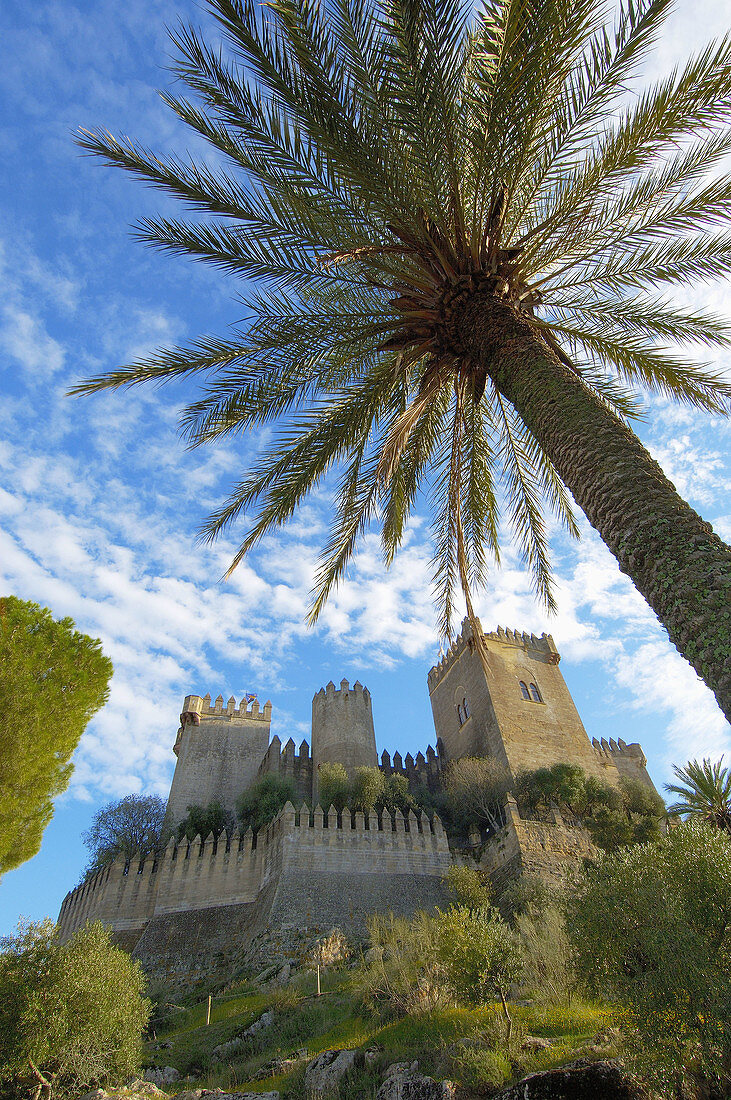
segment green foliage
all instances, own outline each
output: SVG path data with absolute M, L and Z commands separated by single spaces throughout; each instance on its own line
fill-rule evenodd
M 378 767 L 361 766 L 355 769 L 350 787 L 348 801 L 351 809 L 362 812 L 371 812 L 378 804 L 384 804 L 387 784 L 387 778 Z
M 296 792 L 292 781 L 275 775 L 266 775 L 256 782 L 237 799 L 237 813 L 243 829 L 251 828 L 253 832 L 257 832 L 275 818 L 287 802 L 295 802 Z
M 450 807 L 450 817 L 465 833 L 473 827 L 496 830 L 504 826 L 504 806 L 506 796 L 511 787 L 511 778 L 506 768 L 493 759 L 480 757 L 463 757 L 450 764 L 446 778 L 446 786 Z
M 570 1001 L 577 987 L 573 948 L 566 930 L 564 913 L 556 906 L 552 904 L 539 911 L 527 911 L 516 917 L 515 930 L 521 942 L 524 961 L 523 981 L 530 994 L 542 1003 L 564 1003 Z
M 465 865 L 453 865 L 446 874 L 445 879 L 447 886 L 457 905 L 472 910 L 489 908 L 491 900 L 490 892 L 481 874 L 473 867 Z
M 525 872 L 508 884 L 499 899 L 499 908 L 512 923 L 520 916 L 528 916 L 532 918 L 539 918 L 544 911 L 555 903 L 555 892 L 538 875 Z
M 165 801 L 158 796 L 143 796 L 130 795 L 107 804 L 95 813 L 90 828 L 82 834 L 82 838 L 90 853 L 90 862 L 85 874 L 93 873 L 106 863 L 121 855 L 128 859 L 137 854 L 144 856 L 158 847 L 166 808 Z
M 199 835 L 204 841 L 211 833 L 216 839 L 223 831 L 232 831 L 235 823 L 234 816 L 223 808 L 220 802 L 213 800 L 205 806 L 197 805 L 188 805 L 186 817 L 177 826 L 177 839 L 182 840 L 186 838 L 192 841 Z
M 657 284 L 689 284 L 728 273 L 731 257 L 728 234 L 731 184 L 707 175 L 731 148 L 726 122 L 731 85 L 729 40 L 713 45 L 628 103 L 626 91 L 657 37 L 670 5 L 664 0 L 625 0 L 612 27 L 601 2 L 502 0 L 472 10 L 455 0 L 398 4 L 366 0 L 322 6 L 285 0 L 263 9 L 251 0 L 211 0 L 232 56 L 190 27 L 171 32 L 178 57 L 172 70 L 186 92 L 163 97 L 176 116 L 214 148 L 209 161 L 149 151 L 103 130 L 81 132 L 80 145 L 179 199 L 191 216 L 145 218 L 138 235 L 156 247 L 203 260 L 258 285 L 246 294 L 246 324 L 225 339 L 203 338 L 186 348 L 174 347 L 76 387 L 78 392 L 200 374 L 201 392 L 182 414 L 183 431 L 194 445 L 278 422 L 273 442 L 204 527 L 211 540 L 244 515 L 254 517 L 232 567 L 271 530 L 284 523 L 335 466 L 341 472 L 333 526 L 316 580 L 312 617 L 316 617 L 370 522 L 381 522 L 385 561 L 393 560 L 422 489 L 432 505 L 441 627 L 448 635 L 456 589 L 485 581 L 488 557 L 499 558 L 499 478 L 508 490 L 506 512 L 541 599 L 554 607 L 542 502 L 575 534 L 578 528 L 549 443 L 529 409 L 575 410 L 576 377 L 597 396 L 592 415 L 616 439 L 645 387 L 705 409 L 726 411 L 731 390 L 722 372 L 667 350 L 667 343 L 728 345 L 728 327 L 714 314 L 665 302 Z M 529 376 L 530 358 L 557 367 L 554 389 L 510 406 L 498 365 Z M 492 333 L 489 353 L 461 341 L 469 303 Z M 526 347 L 502 336 L 518 318 Z M 585 407 L 576 433 L 594 431 Z M 614 498 L 612 476 L 599 494 Z
M 32 1066 L 61 1093 L 77 1095 L 79 1091 L 110 1080 L 116 1082 L 138 1070 L 142 1052 L 142 1034 L 150 1013 L 150 1002 L 143 997 L 144 979 L 139 965 L 111 942 L 109 932 L 99 922 L 87 925 L 62 946 L 51 920 L 42 923 L 21 925 L 16 935 L 3 940 L 0 958 L 0 1088 L 5 1087 L 15 1097 L 22 1081 L 27 1080 Z
M 344 765 L 337 763 L 322 763 L 319 767 L 317 775 L 317 785 L 320 804 L 325 812 L 331 805 L 339 813 L 349 804 L 351 794 L 350 782 Z
M 595 864 L 588 866 L 569 904 L 569 931 L 575 946 L 580 973 L 592 989 L 622 1005 L 630 1028 L 640 1037 L 634 1056 L 645 1072 L 665 1086 L 676 1085 L 686 1069 L 716 1086 L 725 1097 L 731 1089 L 731 938 L 731 837 L 699 822 L 687 822 L 659 841 L 604 855 Z
M 370 949 L 354 980 L 366 1003 L 398 1015 L 427 1013 L 440 1006 L 451 1003 L 452 995 L 444 980 L 444 969 L 436 957 L 439 934 L 435 919 L 422 912 L 418 912 L 409 920 L 389 915 L 375 914 L 368 919 Z
M 588 829 L 596 846 L 606 851 L 614 851 L 622 847 L 657 839 L 661 833 L 661 822 L 666 816 L 665 806 L 660 796 L 640 781 L 622 777 L 618 789 L 592 776 L 588 776 L 579 765 L 560 763 L 550 767 L 520 773 L 516 780 L 516 791 L 519 804 L 528 812 L 549 808 L 553 803 L 563 812 L 571 815 Z
M 697 760 L 691 761 L 683 768 L 676 766 L 672 769 L 681 784 L 666 784 L 665 789 L 670 793 L 678 796 L 679 800 L 668 808 L 669 813 L 684 816 L 697 816 L 715 827 L 731 833 L 731 770 L 722 766 L 723 758 L 715 762 L 705 757 L 700 765 Z
M 446 981 L 459 1002 L 470 1004 L 485 1003 L 506 990 L 519 977 L 522 967 L 522 958 L 519 941 L 495 909 L 471 909 L 461 906 L 453 906 L 435 918 L 437 933 L 437 957 L 444 967 Z
M 0 598 L 0 700 L 1 723 L 0 732 L 0 874 L 33 857 L 40 848 L 42 834 L 53 813 L 53 800 L 67 788 L 72 771 L 71 757 L 89 720 L 106 703 L 113 664 L 101 652 L 101 643 L 75 630 L 72 619 L 53 620 L 51 610 L 9 596 Z

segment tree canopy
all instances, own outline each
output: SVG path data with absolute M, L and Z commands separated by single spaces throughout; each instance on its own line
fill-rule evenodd
M 102 652 L 100 642 L 76 630 L 70 617 L 54 621 L 50 609 L 9 596 L 0 598 L 0 709 L 3 716 L 0 735 L 0 873 L 12 869 L 38 853 L 44 829 L 53 815 L 53 800 L 67 788 L 73 769 L 70 759 L 89 720 L 107 702 L 112 663 Z
M 668 808 L 669 813 L 684 816 L 698 816 L 713 826 L 731 833 L 731 770 L 723 766 L 723 758 L 713 763 L 709 758 L 704 758 L 701 764 L 696 760 L 691 761 L 684 767 L 674 766 L 673 771 L 680 782 L 675 784 L 666 784 L 665 789 L 679 799 Z
M 569 898 L 569 924 L 581 972 L 594 991 L 613 1000 L 640 1041 L 635 1053 L 645 1072 L 664 1086 L 678 1086 L 685 1070 L 705 1078 L 725 1097 L 731 1085 L 731 962 L 731 837 L 696 820 L 671 830 L 662 840 L 604 855 L 588 867 Z
M 718 349 L 731 344 L 729 325 L 709 310 L 673 303 L 665 292 L 724 274 L 731 268 L 731 182 L 716 168 L 731 148 L 731 37 L 708 46 L 669 76 L 630 98 L 626 94 L 662 27 L 671 0 L 623 0 L 610 26 L 601 0 L 489 0 L 477 6 L 458 0 L 279 0 L 263 8 L 253 0 L 209 0 L 230 54 L 189 26 L 172 32 L 182 94 L 162 93 L 171 110 L 215 151 L 216 162 L 154 152 L 102 130 L 81 132 L 80 145 L 176 197 L 198 216 L 146 218 L 137 234 L 155 247 L 201 259 L 256 284 L 245 295 L 246 319 L 225 338 L 205 337 L 77 385 L 75 392 L 197 375 L 203 386 L 181 415 L 182 432 L 193 446 L 273 425 L 272 441 L 202 529 L 209 540 L 246 515 L 249 526 L 231 569 L 336 469 L 335 517 L 315 582 L 311 619 L 316 618 L 370 522 L 380 523 L 385 563 L 396 555 L 415 503 L 425 495 L 433 517 L 435 579 L 442 631 L 449 634 L 460 587 L 474 622 L 471 591 L 485 582 L 489 560 L 500 560 L 500 519 L 510 524 L 541 599 L 554 608 L 544 506 L 575 534 L 574 498 L 731 718 L 731 551 L 681 498 L 626 424 L 647 389 L 714 413 L 728 413 L 731 386 L 722 373 L 676 347 Z
M 82 838 L 91 855 L 87 873 L 92 873 L 120 854 L 129 859 L 136 854 L 143 856 L 153 850 L 159 843 L 166 805 L 165 801 L 158 796 L 146 796 L 128 795 L 119 800 L 110 802 L 95 813 L 90 828 L 82 834 Z
M 9 1086 L 16 1097 L 23 1082 L 41 1088 L 46 1097 L 53 1091 L 74 1096 L 89 1088 L 132 1075 L 139 1067 L 142 1055 L 142 1034 L 150 1014 L 150 1002 L 144 998 L 145 981 L 139 964 L 111 943 L 110 932 L 99 922 L 87 925 L 62 946 L 52 921 L 21 925 L 16 935 L 0 940 L 0 1085 Z

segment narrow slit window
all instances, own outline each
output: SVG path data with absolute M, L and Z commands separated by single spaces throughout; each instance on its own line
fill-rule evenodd
M 463 712 L 465 721 L 470 717 L 470 713 L 468 707 L 466 697 L 462 703 Z
M 522 698 L 525 700 L 530 701 L 531 697 L 527 686 L 524 681 L 520 681 L 520 687 Z
M 530 685 L 530 694 L 533 701 L 539 703 L 543 702 L 541 695 L 538 688 L 537 688 L 536 684 L 532 683 Z
M 458 717 L 459 725 L 464 724 L 464 719 L 461 705 L 457 704 L 456 708 Z

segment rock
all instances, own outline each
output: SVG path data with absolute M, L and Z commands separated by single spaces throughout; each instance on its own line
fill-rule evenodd
M 455 1083 L 448 1081 L 438 1081 L 430 1077 L 407 1071 L 408 1072 L 393 1072 L 387 1075 L 376 1095 L 376 1100 L 454 1100 L 457 1094 L 457 1089 Z
M 247 1039 L 262 1030 L 271 1026 L 274 1021 L 274 1012 L 269 1010 L 264 1013 L 239 1035 L 214 1047 L 211 1053 L 212 1059 L 216 1061 L 224 1059 L 231 1056 L 244 1048 Z
M 167 1094 L 157 1087 L 155 1081 L 136 1079 L 123 1088 L 109 1094 L 112 1096 L 120 1096 L 133 1098 L 138 1096 L 149 1097 L 167 1097 Z
M 225 1093 L 217 1089 L 213 1090 L 199 1088 L 192 1090 L 188 1090 L 176 1094 L 174 1100 L 280 1100 L 280 1093 L 275 1090 L 264 1093 Z
M 174 1083 L 180 1079 L 180 1074 L 176 1068 L 169 1066 L 163 1067 L 151 1067 L 146 1070 L 143 1079 L 156 1085 L 170 1084 Z
M 372 1065 L 378 1058 L 382 1051 L 381 1047 L 376 1046 L 366 1049 L 363 1053 L 364 1061 L 367 1066 Z
M 280 969 L 277 974 L 277 978 L 276 979 L 278 983 L 284 985 L 289 981 L 292 967 L 290 962 L 286 962 Z
M 407 1074 L 415 1074 L 418 1070 L 418 1060 L 410 1063 L 406 1062 L 397 1062 L 389 1065 L 384 1072 L 384 1079 L 396 1074 L 404 1075 Z
M 536 1036 L 526 1035 L 521 1042 L 521 1050 L 526 1051 L 539 1051 L 549 1049 L 553 1044 L 553 1040 Z
M 577 1061 L 558 1068 L 532 1074 L 494 1095 L 492 1100 L 648 1100 L 648 1091 L 624 1072 L 615 1061 L 581 1062 Z M 384 1100 L 379 1093 L 378 1100 Z
M 245 1038 L 255 1034 L 261 1030 L 270 1026 L 274 1021 L 275 1016 L 273 1010 L 267 1010 L 242 1033 L 242 1037 Z
M 371 964 L 382 961 L 383 957 L 383 949 L 379 946 L 374 946 L 365 951 L 364 960 L 367 964 Z
M 339 1080 L 363 1058 L 362 1052 L 347 1049 L 324 1051 L 309 1063 L 305 1072 L 305 1090 L 308 1097 L 317 1098 L 337 1095 Z
M 81 1095 L 77 1100 L 106 1100 L 109 1094 L 104 1090 L 100 1088 L 96 1088 Z

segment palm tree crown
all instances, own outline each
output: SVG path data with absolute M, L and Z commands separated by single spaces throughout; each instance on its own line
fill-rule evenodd
M 671 0 L 627 0 L 609 29 L 600 0 L 486 0 L 481 8 L 454 0 L 208 0 L 233 52 L 229 60 L 191 27 L 173 34 L 179 55 L 174 71 L 192 95 L 162 95 L 174 112 L 221 155 L 213 166 L 152 154 L 131 140 L 83 130 L 81 145 L 177 196 L 202 218 L 143 220 L 138 236 L 157 247 L 198 257 L 258 284 L 247 297 L 248 322 L 224 339 L 204 338 L 80 384 L 74 393 L 201 372 L 206 383 L 182 416 L 183 431 L 193 446 L 276 421 L 279 437 L 203 528 L 210 540 L 239 517 L 257 512 L 231 568 L 268 532 L 285 520 L 333 467 L 340 471 L 334 522 L 316 582 L 311 616 L 315 618 L 369 522 L 379 521 L 387 563 L 399 547 L 410 511 L 422 491 L 431 501 L 435 535 L 435 570 L 443 631 L 450 631 L 455 591 L 483 584 L 489 558 L 499 560 L 500 475 L 506 490 L 504 506 L 543 602 L 554 606 L 542 503 L 577 534 L 568 489 L 731 714 L 731 686 L 715 651 L 731 648 L 731 618 L 720 614 L 731 591 L 731 553 L 678 496 L 626 426 L 643 387 L 714 412 L 727 412 L 731 389 L 718 372 L 667 350 L 676 341 L 728 347 L 731 331 L 708 312 L 673 307 L 657 291 L 658 284 L 694 284 L 731 268 L 730 179 L 707 176 L 731 145 L 731 38 L 709 47 L 680 70 L 628 102 L 627 89 L 661 26 Z M 696 599 L 715 617 L 708 639 L 697 623 L 686 637 L 699 567 L 719 578 L 715 595 Z M 679 597 L 666 607 L 669 585 Z
M 665 789 L 672 794 L 679 796 L 679 801 L 668 807 L 668 813 L 673 814 L 699 816 L 714 827 L 731 833 L 731 770 L 722 766 L 723 758 L 715 762 L 705 757 L 700 765 L 697 760 L 690 761 L 684 769 L 674 765 L 673 771 L 682 784 L 666 784 Z

